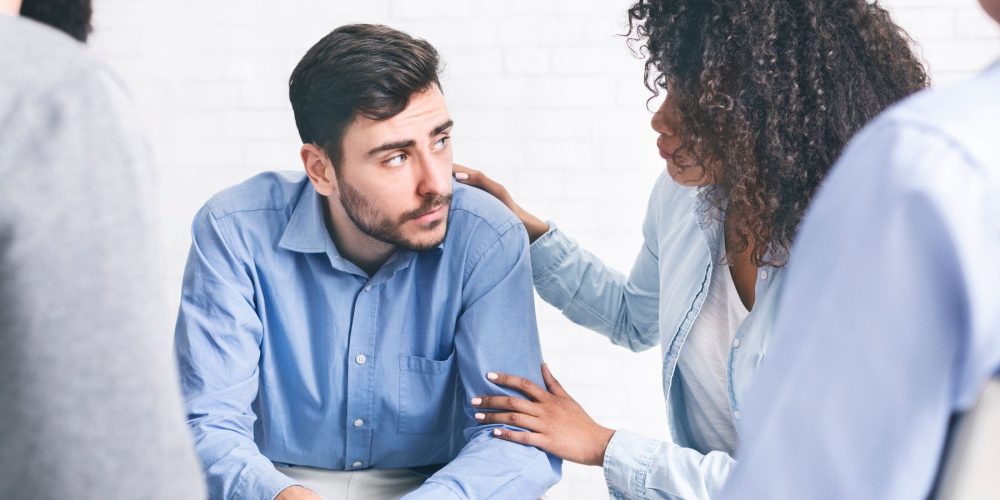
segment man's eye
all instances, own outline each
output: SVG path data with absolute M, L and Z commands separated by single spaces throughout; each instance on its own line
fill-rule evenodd
M 450 138 L 449 136 L 445 136 L 435 142 L 435 146 L 434 144 L 436 150 L 440 150 L 445 148 Z
M 390 158 L 385 161 L 386 165 L 393 167 L 397 167 L 402 166 L 405 162 L 406 158 L 406 154 L 401 153 Z

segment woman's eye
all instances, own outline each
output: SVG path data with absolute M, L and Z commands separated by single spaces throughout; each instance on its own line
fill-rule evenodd
M 397 167 L 402 166 L 405 162 L 406 158 L 406 154 L 399 154 L 390 158 L 385 162 L 387 166 L 393 167 Z

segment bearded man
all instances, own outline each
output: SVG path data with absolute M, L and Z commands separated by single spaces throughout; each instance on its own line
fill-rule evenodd
M 536 498 L 559 479 L 561 462 L 536 449 L 494 438 L 494 426 L 475 422 L 472 397 L 497 388 L 486 377 L 493 372 L 513 372 L 542 383 L 526 232 L 517 218 L 490 195 L 452 182 L 451 121 L 438 79 L 439 57 L 432 45 L 385 26 L 349 25 L 334 30 L 309 50 L 290 76 L 290 97 L 301 139 L 304 173 L 264 173 L 213 196 L 195 218 L 191 250 L 185 274 L 175 341 L 189 425 L 214 498 L 397 498 Z

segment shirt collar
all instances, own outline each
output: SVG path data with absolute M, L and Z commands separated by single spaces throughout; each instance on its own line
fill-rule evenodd
M 332 243 L 325 223 L 323 205 L 325 199 L 315 190 L 310 182 L 306 182 L 299 196 L 288 224 L 285 229 L 279 243 L 279 247 L 290 250 L 305 253 L 322 253 L 326 252 L 328 244 Z
M 327 253 L 333 267 L 342 271 L 367 277 L 366 273 L 353 263 L 342 256 L 331 238 L 326 225 L 324 213 L 325 198 L 316 191 L 310 182 L 306 182 L 297 200 L 290 219 L 279 242 L 280 248 L 303 253 Z M 382 275 L 387 279 L 395 273 L 409 266 L 415 253 L 404 249 L 399 249 L 395 253 L 372 278 Z M 441 251 L 444 247 L 444 241 L 435 248 L 427 251 Z

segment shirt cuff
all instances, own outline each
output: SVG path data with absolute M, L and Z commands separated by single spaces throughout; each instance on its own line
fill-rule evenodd
M 624 430 L 617 430 L 610 441 L 605 452 L 603 468 L 610 496 L 615 499 L 622 498 L 643 498 L 646 480 L 655 452 L 660 443 L 656 440 L 652 439 Z
M 298 485 L 296 481 L 279 472 L 272 466 L 260 467 L 245 472 L 233 492 L 232 498 L 248 498 L 273 499 L 284 489 L 291 486 Z
M 530 244 L 529 250 L 532 267 L 533 278 L 536 282 L 550 275 L 558 265 L 577 245 L 574 241 L 567 236 L 551 221 L 547 221 L 549 230 Z

